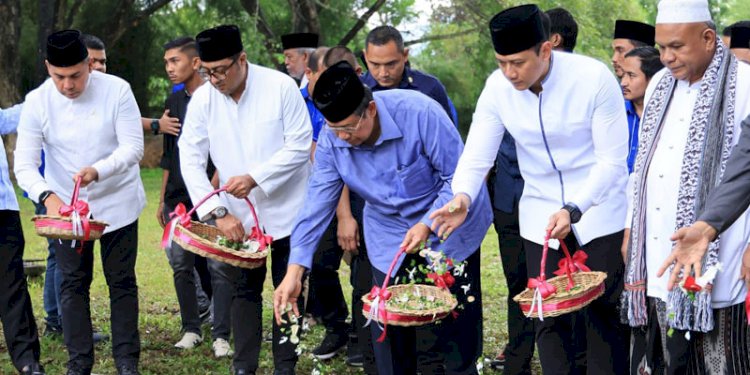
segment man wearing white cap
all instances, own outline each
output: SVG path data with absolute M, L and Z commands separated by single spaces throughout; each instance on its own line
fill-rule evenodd
M 750 221 L 745 214 L 717 240 L 701 252 L 674 247 L 672 241 L 681 238 L 672 231 L 692 224 L 707 205 L 708 195 L 722 177 L 729 153 L 740 137 L 740 123 L 750 112 L 750 68 L 739 63 L 717 36 L 706 0 L 664 0 L 659 3 L 656 24 L 656 39 L 665 68 L 654 76 L 647 90 L 639 146 L 633 173 L 634 180 L 626 225 L 631 230 L 626 234 L 627 264 L 622 310 L 623 318 L 634 328 L 631 343 L 631 373 L 706 374 L 746 374 L 749 370 L 748 331 L 743 303 L 746 293 L 744 282 L 739 279 L 742 254 L 750 234 Z

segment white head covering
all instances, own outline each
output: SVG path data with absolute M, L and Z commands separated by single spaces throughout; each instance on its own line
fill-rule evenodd
M 658 10 L 655 24 L 682 23 L 690 23 L 707 22 L 712 21 L 707 0 L 661 0 L 658 4 Z

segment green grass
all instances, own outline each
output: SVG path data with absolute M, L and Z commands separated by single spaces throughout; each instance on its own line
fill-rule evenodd
M 179 310 L 172 280 L 172 273 L 165 255 L 159 246 L 162 231 L 155 219 L 155 213 L 162 171 L 155 169 L 144 169 L 141 173 L 147 194 L 148 204 L 139 220 L 139 245 L 136 269 L 139 288 L 140 318 L 140 332 L 142 344 L 140 367 L 142 374 L 228 374 L 232 359 L 225 358 L 218 360 L 213 357 L 209 339 L 193 351 L 180 351 L 171 347 L 180 337 L 180 323 Z M 487 358 L 493 358 L 507 340 L 506 323 L 507 290 L 498 254 L 497 239 L 494 230 L 490 229 L 482 246 L 482 272 L 484 315 L 484 353 Z M 98 246 L 95 252 L 94 280 L 91 289 L 91 306 L 93 325 L 106 333 L 110 333 L 108 292 L 101 268 Z M 47 257 L 46 240 L 35 234 L 30 219 L 33 215 L 33 204 L 18 194 L 26 242 L 25 259 L 38 259 Z M 42 362 L 49 374 L 64 374 L 67 355 L 61 339 L 41 337 Z M 298 374 L 310 374 L 315 367 L 327 374 L 349 374 L 362 372 L 344 364 L 345 356 L 340 355 L 324 363 L 317 363 L 308 352 L 301 356 L 297 368 Z M 111 354 L 111 344 L 97 345 L 94 372 L 98 374 L 116 374 Z M 31 279 L 29 288 L 40 333 L 44 326 L 44 312 L 42 302 L 42 278 Z M 264 332 L 270 331 L 272 286 L 269 271 L 264 290 Z M 259 374 L 271 374 L 273 365 L 270 344 L 263 342 Z M 322 338 L 324 331 L 323 327 L 317 326 L 303 338 L 302 343 L 306 348 L 313 349 Z M 3 340 L 0 350 L 0 374 L 13 374 L 14 370 L 11 364 Z M 351 296 L 351 287 L 349 283 L 349 267 L 342 265 L 340 275 L 345 294 Z M 208 328 L 204 327 L 204 337 L 211 338 Z M 485 373 L 492 372 L 485 365 Z

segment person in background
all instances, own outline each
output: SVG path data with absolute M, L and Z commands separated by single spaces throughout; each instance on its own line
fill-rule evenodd
M 653 75 L 664 67 L 660 59 L 659 51 L 656 48 L 650 47 L 638 47 L 628 52 L 620 65 L 623 73 L 620 83 L 623 93 L 628 121 L 629 136 L 628 138 L 629 150 L 627 158 L 629 173 L 632 173 L 638 148 L 638 137 L 640 120 L 642 116 L 645 104 L 644 99 L 646 93 L 646 89 Z
M 637 47 L 650 46 L 654 46 L 654 35 L 655 31 L 654 26 L 640 22 L 627 20 L 616 20 L 612 43 L 613 54 L 611 60 L 614 71 L 617 77 L 621 78 L 623 74 L 620 65 L 626 53 Z
M 288 74 L 298 82 L 301 89 L 307 87 L 307 78 L 304 73 L 307 65 L 310 54 L 318 47 L 319 39 L 319 35 L 312 33 L 295 33 L 282 35 L 281 39 L 285 66 Z
M 410 67 L 408 56 L 409 50 L 405 47 L 402 35 L 398 30 L 390 26 L 379 26 L 370 31 L 366 37 L 364 55 L 368 70 L 361 79 L 374 92 L 396 88 L 416 90 L 437 101 L 444 109 L 457 127 L 458 121 L 455 109 L 449 99 L 444 86 L 436 77 Z
M 572 14 L 567 10 L 561 7 L 546 10 L 545 15 L 549 18 L 550 26 L 550 41 L 552 44 L 554 50 L 558 50 L 566 52 L 573 52 L 577 42 L 578 30 L 578 26 Z
M 735 55 L 738 60 L 747 64 L 750 64 L 750 25 L 737 25 L 731 28 L 731 40 L 729 46 L 731 52 Z

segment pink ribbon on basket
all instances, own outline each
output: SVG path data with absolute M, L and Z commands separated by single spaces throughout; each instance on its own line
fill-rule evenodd
M 74 235 L 83 235 L 84 239 L 81 241 L 80 248 L 77 250 L 78 254 L 82 254 L 83 246 L 83 242 L 89 240 L 91 227 L 89 221 L 90 211 L 88 204 L 84 201 L 78 199 L 80 187 L 80 178 L 77 178 L 75 184 L 73 194 L 70 205 L 64 204 L 58 209 L 58 214 L 64 217 L 70 217 L 71 221 L 72 229 Z M 76 244 L 76 240 L 72 240 L 71 247 L 75 248 Z
M 191 225 L 190 219 L 191 217 L 183 203 L 179 203 L 175 208 L 169 215 L 171 219 L 168 224 L 165 228 L 163 234 L 161 244 L 163 249 L 166 250 L 170 247 L 174 234 L 175 228 L 178 223 L 184 227 L 188 229 Z
M 364 326 L 368 326 L 374 319 L 377 323 L 377 318 L 380 317 L 383 321 L 381 334 L 377 340 L 380 343 L 384 341 L 387 333 L 388 315 L 386 308 L 386 301 L 391 298 L 392 294 L 391 292 L 387 290 L 391 275 L 400 256 L 406 253 L 406 249 L 402 246 L 394 257 L 383 282 L 382 287 L 374 286 L 373 287 L 368 295 L 371 307 L 367 317 L 367 321 Z
M 590 272 L 590 268 L 585 265 L 585 262 L 589 256 L 582 250 L 577 250 L 571 258 L 563 242 L 560 243 L 566 253 L 566 257 L 560 260 L 558 264 L 559 269 L 553 272 L 556 276 L 560 276 L 566 274 L 568 278 L 568 284 L 565 290 L 570 291 L 575 285 L 572 277 L 572 273 L 576 273 L 580 271 L 586 272 Z

